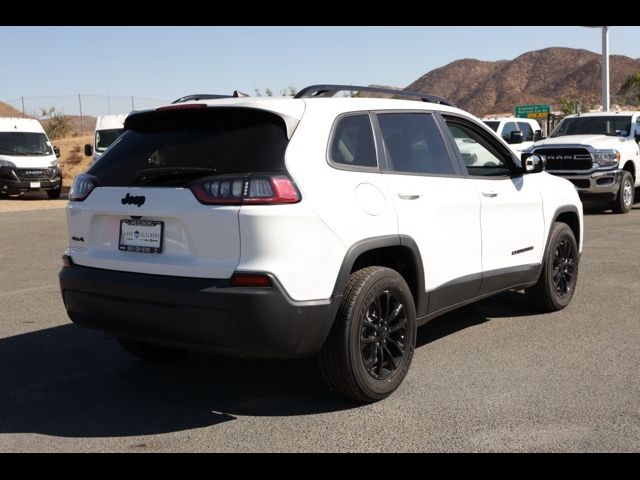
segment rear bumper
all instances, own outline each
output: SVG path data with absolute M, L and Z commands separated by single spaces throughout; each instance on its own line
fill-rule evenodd
M 56 190 L 60 188 L 62 180 L 61 171 L 59 167 L 52 167 L 52 176 L 48 178 L 19 179 L 12 169 L 4 166 L 0 172 L 0 193 L 12 194 L 29 191 L 46 190 Z M 38 186 L 32 186 L 37 182 Z
M 339 303 L 339 297 L 324 301 L 298 302 L 291 301 L 274 277 L 272 287 L 230 287 L 227 280 L 185 278 L 112 271 L 74 265 L 62 269 L 59 275 L 61 291 L 69 317 L 76 324 L 105 331 L 112 334 L 157 344 L 193 349 L 203 349 L 230 356 L 245 358 L 291 358 L 311 356 L 319 351 L 331 328 Z

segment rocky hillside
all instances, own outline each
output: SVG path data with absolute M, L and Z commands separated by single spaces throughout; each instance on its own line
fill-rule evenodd
M 601 55 L 587 50 L 555 47 L 526 53 L 510 61 L 503 60 L 494 62 L 467 59 L 457 60 L 443 67 L 430 71 L 405 88 L 409 90 L 439 95 L 454 101 L 458 106 L 479 116 L 489 113 L 513 111 L 514 105 L 530 103 L 550 103 L 557 109 L 561 97 L 580 99 L 586 105 L 599 105 L 601 101 Z M 610 58 L 610 88 L 613 102 L 624 80 L 640 69 L 640 60 L 613 54 Z
M 3 102 L 0 102 L 0 117 L 23 117 L 23 113 L 12 106 Z

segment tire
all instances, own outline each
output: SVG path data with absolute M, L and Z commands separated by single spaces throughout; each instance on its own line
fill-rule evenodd
M 183 350 L 163 346 L 136 341 L 130 339 L 119 337 L 116 338 L 121 347 L 128 353 L 132 355 L 145 360 L 160 361 L 165 361 L 177 359 L 184 354 Z
M 318 356 L 319 370 L 328 387 L 339 394 L 361 402 L 373 402 L 386 398 L 400 385 L 409 369 L 415 349 L 416 333 L 416 313 L 411 291 L 402 276 L 393 269 L 376 266 L 359 270 L 351 274 L 332 329 Z
M 552 312 L 564 309 L 570 302 L 574 294 L 578 278 L 578 272 L 579 262 L 577 242 L 571 228 L 565 223 L 556 222 L 553 226 L 539 279 L 535 285 L 525 290 L 528 300 L 537 307 L 546 312 Z
M 59 189 L 51 190 L 47 190 L 47 195 L 49 199 L 59 199 L 59 198 L 61 195 L 61 187 L 57 188 Z
M 634 200 L 634 179 L 630 172 L 625 171 L 622 177 L 617 197 L 611 204 L 612 211 L 617 214 L 623 214 L 627 213 L 631 210 Z

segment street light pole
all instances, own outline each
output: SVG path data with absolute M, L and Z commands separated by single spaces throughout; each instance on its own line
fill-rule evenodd
M 608 27 L 603 25 L 602 30 L 602 93 L 603 111 L 605 112 L 609 111 L 610 107 L 609 86 L 609 56 L 608 33 Z
M 587 26 L 587 28 L 602 28 L 602 107 L 604 112 L 609 111 L 610 107 L 609 84 L 609 56 L 608 33 L 608 26 Z

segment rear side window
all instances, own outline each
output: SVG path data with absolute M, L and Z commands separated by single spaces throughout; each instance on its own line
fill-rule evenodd
M 380 113 L 378 118 L 384 142 L 390 169 L 399 172 L 430 174 L 455 174 L 454 168 L 443 138 L 432 115 L 428 113 L 392 113 L 384 114 Z
M 522 122 L 518 122 L 518 124 L 520 128 L 523 133 L 523 142 L 527 142 L 535 140 L 534 139 L 534 132 L 530 124 Z
M 185 185 L 200 177 L 213 175 L 240 174 L 255 172 L 279 172 L 285 170 L 284 155 L 288 142 L 285 123 L 278 115 L 263 110 L 235 107 L 207 107 L 178 110 L 154 111 L 132 115 L 127 118 L 123 134 L 87 173 L 99 178 L 102 186 L 165 185 L 180 186 Z
M 515 122 L 506 122 L 504 126 L 502 133 L 502 137 L 507 143 L 510 139 L 510 134 L 515 131 L 519 131 L 517 126 Z
M 377 167 L 377 160 L 372 128 L 368 114 L 360 114 L 341 118 L 337 123 L 331 143 L 330 156 L 332 161 L 337 164 L 358 167 Z
M 107 129 L 105 130 L 100 130 L 96 131 L 95 138 L 95 149 L 99 152 L 104 152 L 122 133 L 124 129 Z
M 500 122 L 498 121 L 484 121 L 485 124 L 495 132 L 497 132 L 499 125 Z

